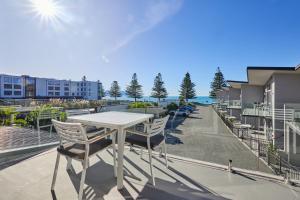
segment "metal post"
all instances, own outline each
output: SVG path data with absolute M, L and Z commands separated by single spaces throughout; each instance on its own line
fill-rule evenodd
M 228 172 L 232 172 L 232 160 L 230 158 L 228 165 Z
M 285 139 L 286 135 L 286 104 L 284 104 L 284 149 L 285 151 L 285 147 L 286 137 Z
M 281 157 L 279 157 L 279 165 L 280 175 L 281 173 L 281 168 L 282 166 Z

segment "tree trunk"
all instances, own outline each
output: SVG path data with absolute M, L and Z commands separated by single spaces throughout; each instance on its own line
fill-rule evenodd
M 134 98 L 135 100 L 136 103 L 136 97 Z
M 116 102 L 117 98 L 115 95 L 115 100 Z

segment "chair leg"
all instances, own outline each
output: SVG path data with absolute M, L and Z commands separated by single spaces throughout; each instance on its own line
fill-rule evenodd
M 54 190 L 55 185 L 57 176 L 58 169 L 60 158 L 60 153 L 57 152 L 57 156 L 55 165 L 53 177 L 51 186 L 51 190 Z
M 142 160 L 143 154 L 143 148 L 141 148 L 140 151 L 140 157 Z
M 131 143 L 130 145 L 129 148 L 130 146 L 130 151 L 133 151 L 133 145 Z
M 67 158 L 67 165 L 66 170 L 70 170 L 72 165 L 72 159 L 68 157 Z
M 51 124 L 50 129 L 50 138 L 52 134 L 52 128 L 53 126 Z
M 82 160 L 83 169 L 80 182 L 79 194 L 78 199 L 81 200 L 82 200 L 83 195 L 83 191 L 85 180 L 87 167 L 88 161 L 87 159 L 83 161 Z
M 154 187 L 155 185 L 155 180 L 153 172 L 152 159 L 152 150 L 150 146 L 150 142 L 148 142 L 148 150 L 149 156 L 150 170 L 151 175 L 152 179 L 152 183 Z
M 167 146 L 165 140 L 164 141 L 163 146 L 164 150 L 165 164 L 168 169 L 168 165 L 167 154 Z
M 113 152 L 113 157 L 114 171 L 114 176 L 117 177 L 117 173 L 116 160 L 116 149 L 115 140 L 116 136 L 114 133 L 112 137 Z

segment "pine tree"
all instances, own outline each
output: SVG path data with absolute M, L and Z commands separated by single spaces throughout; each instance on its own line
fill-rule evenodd
M 130 83 L 131 84 L 127 86 L 126 90 L 126 94 L 127 96 L 135 99 L 135 103 L 137 98 L 138 99 L 142 98 L 143 94 L 142 89 L 142 87 L 138 82 L 136 73 L 134 73 L 132 77 L 132 79 Z
M 180 89 L 180 98 L 184 99 L 187 103 L 188 101 L 188 100 L 196 97 L 195 85 L 191 80 L 190 74 L 188 73 L 187 72 L 181 84 Z
M 159 103 L 160 101 L 161 98 L 166 98 L 168 94 L 167 95 L 167 91 L 164 85 L 164 83 L 162 79 L 162 77 L 160 73 L 157 73 L 159 74 L 155 77 L 154 84 L 154 85 L 152 89 L 151 97 L 159 99 L 158 100 Z
M 227 85 L 225 80 L 224 79 L 223 73 L 221 71 L 219 67 L 218 67 L 213 80 L 210 87 L 211 87 L 210 95 L 208 95 L 212 98 L 216 98 L 216 92 L 221 89 L 223 88 L 221 87 L 226 87 L 226 85 Z
M 111 85 L 110 92 L 109 90 L 110 97 L 114 97 L 115 99 L 116 101 L 117 99 L 117 97 L 121 97 L 122 95 L 120 90 L 120 86 L 119 86 L 117 81 L 113 81 L 113 83 Z

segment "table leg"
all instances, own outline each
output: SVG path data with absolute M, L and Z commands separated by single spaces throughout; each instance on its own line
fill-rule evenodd
M 118 154 L 117 158 L 118 160 L 117 177 L 117 189 L 119 190 L 123 188 L 123 156 L 124 150 L 125 136 L 124 129 L 119 129 L 118 132 Z

